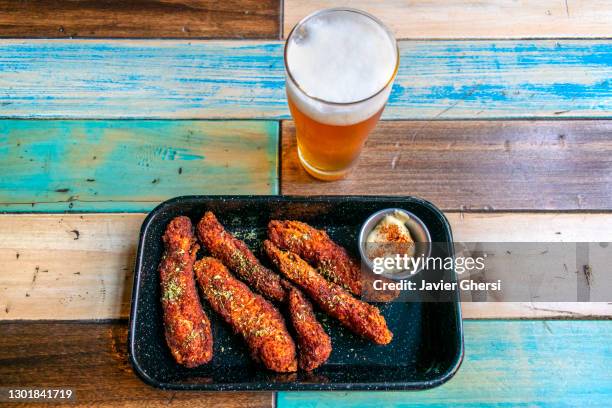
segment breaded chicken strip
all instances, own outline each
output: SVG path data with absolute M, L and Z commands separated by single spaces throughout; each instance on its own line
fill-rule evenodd
M 300 290 L 288 284 L 287 285 L 289 291 L 288 300 L 289 315 L 294 329 L 297 335 L 297 341 L 299 353 L 299 366 L 302 370 L 310 371 L 315 369 L 327 361 L 332 349 L 331 340 L 317 319 L 315 315 L 311 304 Z
M 277 309 L 262 297 L 252 292 L 244 283 L 233 277 L 225 266 L 218 259 L 208 257 L 196 262 L 194 267 L 197 280 L 204 296 L 215 311 L 233 328 L 234 332 L 242 336 L 246 342 L 254 360 L 261 363 L 270 370 L 278 372 L 292 372 L 297 370 L 297 364 L 295 344 L 288 332 L 283 318 Z
M 240 278 L 246 282 L 258 292 L 270 300 L 282 302 L 286 299 L 286 292 L 281 283 L 281 277 L 261 264 L 244 242 L 236 238 L 223 227 L 212 212 L 207 211 L 196 227 L 199 239 L 214 257 L 218 259 Z
M 399 290 L 390 290 L 380 291 L 374 290 L 373 283 L 376 279 L 388 282 L 386 278 L 361 270 L 360 265 L 352 259 L 344 248 L 333 242 L 325 231 L 316 229 L 303 222 L 295 221 L 287 221 L 271 220 L 268 226 L 268 237 L 276 246 L 294 253 L 314 265 L 323 276 L 346 289 L 356 296 L 362 296 L 367 300 L 383 302 L 391 301 L 399 296 Z
M 245 243 L 235 237 L 220 224 L 212 212 L 207 212 L 198 225 L 198 232 L 200 239 L 213 255 L 219 259 L 241 278 L 268 299 L 286 304 L 289 317 L 297 335 L 297 343 L 299 347 L 299 362 L 302 369 L 311 370 L 319 366 L 326 361 L 331 351 L 331 341 L 316 318 L 309 301 L 299 293 L 299 290 L 283 279 L 276 273 L 263 266 L 250 250 Z M 297 291 L 292 300 L 288 297 L 292 290 Z
M 387 344 L 391 342 L 393 335 L 387 327 L 386 321 L 377 308 L 369 304 L 356 299 L 338 285 L 327 280 L 322 276 L 305 261 L 295 254 L 291 252 L 281 250 L 267 239 L 264 243 L 265 251 L 284 276 L 303 289 L 326 313 L 335 318 L 352 331 L 378 344 Z
M 195 367 L 210 361 L 212 357 L 212 334 L 209 320 L 202 308 L 195 284 L 193 268 L 196 255 L 199 248 L 194 237 L 192 224 L 189 218 L 182 216 L 175 218 L 169 223 L 163 236 L 165 248 L 159 268 L 161 287 L 161 299 L 166 340 L 172 354 L 177 362 L 187 367 Z

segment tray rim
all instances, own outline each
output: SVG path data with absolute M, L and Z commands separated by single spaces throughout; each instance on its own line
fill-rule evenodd
M 295 202 L 305 202 L 319 200 L 341 200 L 352 199 L 373 201 L 402 200 L 415 202 L 428 208 L 436 213 L 443 222 L 449 236 L 451 244 L 454 241 L 450 224 L 444 213 L 431 202 L 415 196 L 361 195 L 315 195 L 311 196 L 297 195 L 184 195 L 174 197 L 162 202 L 150 211 L 143 221 L 139 234 L 139 239 L 134 268 L 134 274 L 128 328 L 128 358 L 134 371 L 141 380 L 150 386 L 164 390 L 187 391 L 269 391 L 274 392 L 283 391 L 413 391 L 429 389 L 439 386 L 447 382 L 456 374 L 463 362 L 465 351 L 462 315 L 458 290 L 456 290 L 455 315 L 458 333 L 459 349 L 454 362 L 448 370 L 435 379 L 426 381 L 360 382 L 312 383 L 304 383 L 296 385 L 292 383 L 264 383 L 240 382 L 223 384 L 207 383 L 182 384 L 162 382 L 150 377 L 141 367 L 135 355 L 135 342 L 136 316 L 138 312 L 137 301 L 140 287 L 137 283 L 140 279 L 144 254 L 144 240 L 147 230 L 157 214 L 165 208 L 174 204 L 179 201 L 192 200 L 250 200 L 273 199 L 278 201 Z

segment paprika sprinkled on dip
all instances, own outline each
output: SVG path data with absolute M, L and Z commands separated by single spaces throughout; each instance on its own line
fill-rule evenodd
M 400 261 L 411 258 L 428 257 L 431 252 L 431 237 L 425 224 L 414 213 L 398 208 L 388 208 L 372 214 L 362 225 L 359 236 L 359 250 L 363 262 L 361 267 L 366 267 L 375 273 L 384 275 L 389 278 L 396 279 L 402 279 L 412 276 L 423 268 L 406 266 L 408 263 Z
M 397 210 L 384 216 L 372 230 L 368 235 L 366 240 L 367 246 L 367 257 L 371 260 L 378 258 L 394 257 L 397 254 L 410 256 L 414 256 L 414 241 L 411 236 L 410 232 L 406 225 L 410 218 L 406 213 Z

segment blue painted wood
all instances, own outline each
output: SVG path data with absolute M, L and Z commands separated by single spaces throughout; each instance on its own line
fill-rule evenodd
M 278 121 L 130 121 L 0 120 L 0 211 L 20 212 L 90 211 L 147 211 L 166 199 L 176 196 L 191 194 L 278 194 Z
M 289 117 L 285 99 L 282 54 L 283 43 L 256 41 L 72 40 L 1 40 L 0 45 L 0 117 L 11 118 L 262 118 L 285 119 Z M 384 119 L 549 118 L 612 117 L 612 42 L 604 40 L 536 40 L 484 41 L 400 41 L 401 65 Z
M 599 407 L 610 406 L 612 398 L 612 321 L 465 321 L 465 359 L 456 376 L 447 383 L 435 389 L 417 392 L 280 392 L 276 403 L 279 408 L 410 407 L 478 407 L 483 406 L 506 407 L 531 406 L 562 407 Z

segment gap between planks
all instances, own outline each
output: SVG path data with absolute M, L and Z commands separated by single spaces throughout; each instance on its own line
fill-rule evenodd
M 41 319 L 65 320 L 126 318 L 129 313 L 133 275 L 133 266 L 141 223 L 147 214 L 0 214 L 0 320 L 34 320 Z M 453 229 L 455 242 L 494 242 L 609 242 L 612 229 L 612 216 L 608 213 L 448 213 L 448 217 Z M 612 303 L 557 303 L 553 304 L 509 303 L 463 303 L 464 318 L 608 318 L 612 316 Z M 598 271 L 593 271 L 595 283 Z

